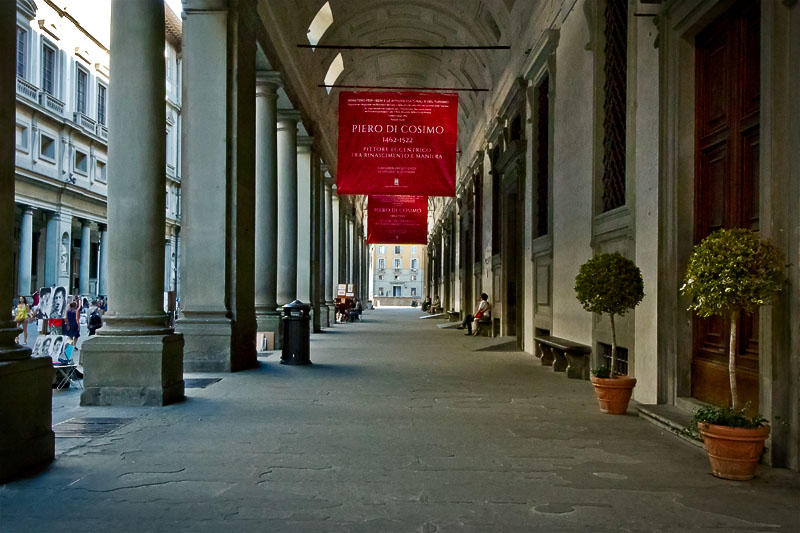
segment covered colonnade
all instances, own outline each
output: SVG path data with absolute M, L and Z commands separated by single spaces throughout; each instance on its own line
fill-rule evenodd
M 749 226 L 777 244 L 787 256 L 788 283 L 773 304 L 748 320 L 741 355 L 744 394 L 767 418 L 787 421 L 774 426 L 765 457 L 768 463 L 800 470 L 800 334 L 795 326 L 800 308 L 800 219 L 800 106 L 791 89 L 800 85 L 800 6 L 796 0 L 580 0 L 439 2 L 244 0 L 183 0 L 182 316 L 172 330 L 162 309 L 164 191 L 164 10 L 160 0 L 113 0 L 111 68 L 129 77 L 111 88 L 109 136 L 109 294 L 114 294 L 106 328 L 83 349 L 86 381 L 83 404 L 166 404 L 183 397 L 182 371 L 238 371 L 256 366 L 256 332 L 278 332 L 278 307 L 299 298 L 312 304 L 315 332 L 330 325 L 336 284 L 353 282 L 367 300 L 366 209 L 362 197 L 336 194 L 338 92 L 355 87 L 444 90 L 459 93 L 455 196 L 430 198 L 426 293 L 439 295 L 444 309 L 469 314 L 482 292 L 489 293 L 497 335 L 513 337 L 521 350 L 536 356 L 535 335 L 552 334 L 591 346 L 594 365 L 601 363 L 610 346 L 611 329 L 580 307 L 573 289 L 578 266 L 597 253 L 617 250 L 642 268 L 646 295 L 640 307 L 620 321 L 617 333 L 627 371 L 639 381 L 633 397 L 642 405 L 683 413 L 699 402 L 724 403 L 721 333 L 692 317 L 678 291 L 692 245 L 717 227 Z M 52 457 L 49 384 L 51 368 L 12 343 L 16 328 L 5 317 L 0 335 L 0 394 L 13 431 L 0 434 L 0 448 L 16 458 L 12 467 L 4 461 L 2 476 Z M 13 89 L 2 91 L 0 186 L 3 217 L 13 205 Z M 7 52 L 0 78 L 11 87 L 14 8 L 5 3 L 0 16 Z M 1 300 L 11 302 L 11 260 L 0 257 Z M 7 224 L 2 225 L 0 245 L 13 238 Z M 13 396 L 13 387 L 24 387 L 26 404 Z

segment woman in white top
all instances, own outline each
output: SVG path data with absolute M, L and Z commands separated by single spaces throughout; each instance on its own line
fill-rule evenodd
M 458 329 L 467 329 L 466 335 L 473 335 L 472 327 L 472 323 L 475 319 L 479 319 L 490 314 L 491 306 L 488 302 L 488 296 L 486 293 L 482 293 L 476 310 L 474 314 L 467 315 L 461 325 Z M 474 333 L 476 336 L 478 332 L 477 326 Z

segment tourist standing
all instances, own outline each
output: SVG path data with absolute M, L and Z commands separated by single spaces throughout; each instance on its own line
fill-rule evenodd
M 70 339 L 72 346 L 76 346 L 77 341 L 80 334 L 80 327 L 78 303 L 74 301 L 70 303 L 66 318 L 66 324 L 64 330 L 64 334 Z
M 27 339 L 28 335 L 27 328 L 29 315 L 31 314 L 31 310 L 24 296 L 19 296 L 18 304 L 16 308 L 14 321 L 15 320 L 17 327 L 22 327 L 24 335 L 24 344 L 27 345 Z M 15 340 L 18 344 L 19 335 Z

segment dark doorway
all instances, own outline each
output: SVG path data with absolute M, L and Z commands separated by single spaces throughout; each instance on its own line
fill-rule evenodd
M 757 0 L 746 0 L 737 3 L 696 37 L 696 160 L 694 237 L 697 242 L 717 229 L 725 227 L 745 227 L 758 230 L 758 189 L 760 86 L 760 6 Z M 694 317 L 693 329 L 692 397 L 722 406 L 730 405 L 730 398 L 727 365 L 729 327 L 722 318 L 702 319 Z M 741 314 L 737 330 L 741 332 L 737 349 L 737 380 L 741 402 L 750 402 L 752 411 L 758 411 L 758 316 Z

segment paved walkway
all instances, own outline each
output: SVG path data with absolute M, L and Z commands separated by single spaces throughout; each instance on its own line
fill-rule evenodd
M 503 349 L 505 339 L 464 337 L 459 330 L 436 328 L 443 321 L 418 319 L 420 311 L 382 309 L 364 313 L 364 323 L 338 325 L 311 340 L 313 367 L 279 366 L 277 352 L 262 360 L 259 370 L 217 375 L 223 379 L 205 388 L 189 388 L 186 402 L 163 408 L 77 408 L 77 391 L 55 394 L 54 422 L 73 417 L 124 417 L 132 420 L 103 437 L 58 438 L 58 459 L 39 475 L 0 487 L 0 529 L 3 533 L 55 531 L 217 532 L 272 531 L 675 531 L 712 529 L 726 531 L 800 531 L 800 477 L 790 471 L 762 468 L 757 479 L 743 484 L 712 478 L 703 452 L 637 417 L 600 415 L 589 382 L 568 379 L 543 367 L 528 354 Z

